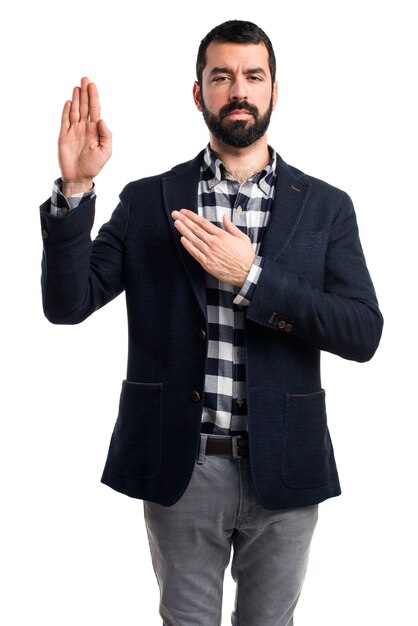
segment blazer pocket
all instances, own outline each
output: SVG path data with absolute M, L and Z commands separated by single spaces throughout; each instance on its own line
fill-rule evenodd
M 159 473 L 161 465 L 162 433 L 162 383 L 136 383 L 124 380 L 122 384 L 118 416 L 111 440 L 108 460 L 114 472 L 135 479 L 150 478 L 155 476 Z
M 305 394 L 288 394 L 286 401 L 284 432 L 283 469 L 283 480 L 288 487 L 295 488 L 309 488 L 318 487 L 326 483 L 329 477 L 329 457 L 332 450 L 331 442 L 328 430 L 325 403 L 325 391 L 321 390 L 315 393 Z

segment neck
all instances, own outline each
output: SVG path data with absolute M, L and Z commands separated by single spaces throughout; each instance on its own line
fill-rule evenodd
M 231 173 L 235 179 L 241 183 L 245 182 L 248 178 L 262 170 L 270 162 L 270 154 L 268 148 L 267 139 L 265 135 L 249 146 L 244 148 L 237 148 L 223 143 L 211 135 L 210 138 L 210 146 L 213 151 Z

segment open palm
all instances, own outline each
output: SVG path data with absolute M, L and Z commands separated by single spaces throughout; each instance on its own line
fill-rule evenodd
M 90 187 L 93 179 L 100 171 L 110 157 L 112 148 L 112 135 L 100 116 L 100 105 L 97 87 L 86 78 L 82 78 L 80 87 L 75 87 L 73 91 L 72 100 L 66 102 L 64 106 L 58 143 L 58 153 L 63 185 L 78 186 L 80 191 Z

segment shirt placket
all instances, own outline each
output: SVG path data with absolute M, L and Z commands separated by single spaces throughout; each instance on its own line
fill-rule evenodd
M 232 369 L 233 373 L 233 392 L 231 414 L 231 431 L 246 429 L 246 424 L 241 423 L 242 417 L 245 413 L 246 402 L 245 375 L 243 375 L 243 369 L 245 366 L 245 349 L 242 336 L 244 325 L 244 311 L 242 306 L 233 304 L 234 320 L 232 357 L 233 357 Z M 248 208 L 249 197 L 246 188 L 249 183 L 243 183 L 238 190 L 232 212 L 231 218 L 234 224 L 243 232 L 247 235 L 247 223 L 246 216 Z
M 241 432 L 247 430 L 246 367 L 244 328 L 246 305 L 235 304 L 234 301 L 240 290 L 218 282 L 219 293 L 229 291 L 230 297 L 220 298 L 217 306 L 227 308 L 229 312 L 224 319 L 229 319 L 228 323 L 222 325 L 223 334 L 222 345 L 222 368 L 218 368 L 218 378 L 229 379 L 230 385 L 228 390 L 218 383 L 217 390 L 216 411 L 220 411 L 210 420 L 214 425 L 230 432 Z M 202 201 L 199 210 L 204 217 L 221 227 L 223 214 L 229 209 L 232 222 L 252 239 L 254 252 L 258 252 L 260 229 L 265 227 L 265 221 L 262 217 L 263 203 L 258 190 L 259 187 L 268 197 L 272 189 L 262 187 L 263 181 L 259 176 L 249 179 L 241 185 L 220 162 L 210 157 L 204 160 L 210 171 L 205 174 L 207 190 L 203 181 L 203 193 L 214 194 L 215 203 Z M 221 355 L 221 346 L 215 337 L 213 345 L 212 367 L 215 354 Z M 210 380 L 210 388 L 209 395 L 213 396 L 214 381 Z M 256 219 L 247 219 L 255 212 L 260 214 Z M 199 202 L 203 199 L 199 191 Z M 217 323 L 221 325 L 220 316 Z M 215 211 L 210 209 L 215 206 Z

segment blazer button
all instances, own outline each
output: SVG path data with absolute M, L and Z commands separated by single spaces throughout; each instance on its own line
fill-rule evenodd
M 292 324 L 286 324 L 284 328 L 285 332 L 290 332 L 294 329 L 293 328 Z
M 282 320 L 277 323 L 277 327 L 282 330 L 283 329 L 286 327 L 286 322 L 283 320 Z
M 206 332 L 202 329 L 200 329 L 199 334 L 200 339 L 203 341 L 206 339 Z
M 47 239 L 48 235 L 48 233 L 44 228 L 42 231 L 42 237 L 44 240 Z
M 191 397 L 193 401 L 197 402 L 199 401 L 201 397 L 198 391 L 194 390 L 191 394 Z

